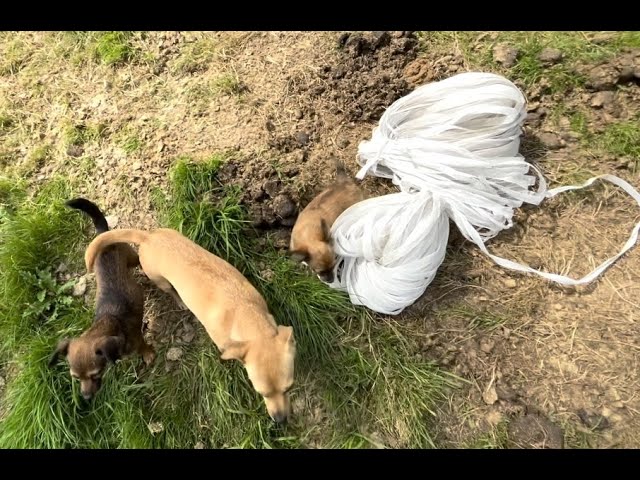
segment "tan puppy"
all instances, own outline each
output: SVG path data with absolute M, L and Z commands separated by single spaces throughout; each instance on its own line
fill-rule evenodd
M 108 365 L 127 355 L 134 353 L 140 354 L 148 365 L 156 357 L 153 348 L 144 341 L 142 330 L 143 326 L 143 306 L 144 300 L 142 290 L 131 274 L 131 269 L 138 265 L 138 255 L 129 245 L 115 245 L 103 250 L 95 262 L 97 287 L 95 318 L 90 328 L 77 338 L 61 340 L 50 359 L 50 367 L 54 364 L 60 355 L 65 355 L 69 364 L 70 374 L 80 381 L 81 394 L 87 400 L 91 399 L 100 389 L 103 376 Z M 108 231 L 108 226 L 105 218 L 97 206 L 92 202 L 83 198 L 77 198 L 66 203 L 69 207 L 83 211 L 92 218 L 98 234 Z
M 311 201 L 299 215 L 293 228 L 290 243 L 291 258 L 295 261 L 306 263 L 318 276 L 322 280 L 329 283 L 333 282 L 334 276 L 333 272 L 336 260 L 330 233 L 331 227 L 340 214 L 354 204 L 365 199 L 365 194 L 348 175 L 343 164 L 336 161 L 336 181 L 334 185 L 326 189 Z
M 290 413 L 289 391 L 294 381 L 295 342 L 292 327 L 277 325 L 264 299 L 248 280 L 233 266 L 199 246 L 178 232 L 170 229 L 159 229 L 152 232 L 122 229 L 104 233 L 95 238 L 86 250 L 85 260 L 88 271 L 92 270 L 96 256 L 110 245 L 120 242 L 140 244 L 139 253 L 140 264 L 145 273 L 159 288 L 173 296 L 181 305 L 185 305 L 201 322 L 220 351 L 222 360 L 237 359 L 243 363 L 254 388 L 264 399 L 269 415 L 278 423 L 286 421 Z

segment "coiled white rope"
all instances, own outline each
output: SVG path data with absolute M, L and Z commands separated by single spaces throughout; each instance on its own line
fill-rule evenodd
M 357 159 L 362 167 L 356 177 L 361 180 L 368 173 L 392 180 L 401 192 L 365 200 L 347 209 L 332 226 L 335 252 L 338 257 L 334 281 L 330 286 L 348 292 L 352 302 L 384 314 L 397 314 L 417 300 L 430 284 L 444 258 L 449 231 L 449 219 L 453 220 L 463 235 L 499 265 L 512 270 L 536 274 L 563 285 L 579 285 L 591 282 L 636 243 L 640 224 L 636 225 L 631 236 L 620 252 L 580 280 L 541 271 L 492 255 L 484 243 L 512 225 L 514 210 L 524 203 L 536 204 L 565 191 L 587 187 L 599 179 L 608 181 L 622 188 L 640 204 L 640 195 L 630 184 L 612 175 L 594 177 L 581 186 L 567 186 L 548 190 L 543 175 L 519 153 L 522 123 L 526 115 L 526 101 L 521 91 L 504 77 L 488 73 L 468 72 L 420 87 L 391 105 L 383 115 L 370 140 L 360 142 Z

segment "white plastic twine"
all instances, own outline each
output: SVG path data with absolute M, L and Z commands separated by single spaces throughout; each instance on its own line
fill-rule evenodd
M 439 82 L 424 85 L 392 104 L 383 115 L 370 140 L 359 144 L 358 161 L 363 167 L 356 176 L 361 179 L 368 173 L 392 180 L 400 189 L 399 193 L 368 199 L 350 207 L 336 221 L 332 227 L 335 251 L 338 257 L 334 281 L 330 286 L 348 292 L 352 302 L 384 314 L 398 314 L 422 295 L 433 279 L 444 258 L 451 218 L 466 238 L 474 243 L 497 264 L 509 269 L 536 274 L 565 286 L 590 283 L 636 243 L 640 224 L 636 225 L 630 238 L 619 253 L 579 280 L 541 271 L 492 255 L 484 243 L 512 225 L 514 210 L 524 203 L 536 204 L 565 191 L 587 187 L 599 179 L 606 180 L 622 188 L 640 204 L 640 194 L 628 183 L 614 176 L 606 175 L 592 178 L 582 186 L 569 186 L 548 190 L 544 178 L 519 152 L 522 123 L 526 115 L 526 101 L 521 91 L 503 76 L 487 73 L 470 72 L 460 74 Z

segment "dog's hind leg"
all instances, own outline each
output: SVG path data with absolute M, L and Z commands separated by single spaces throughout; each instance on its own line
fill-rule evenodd
M 145 342 L 143 338 L 141 338 L 138 347 L 138 353 L 142 356 L 144 361 L 146 365 L 152 364 L 155 359 L 156 355 L 153 347 Z

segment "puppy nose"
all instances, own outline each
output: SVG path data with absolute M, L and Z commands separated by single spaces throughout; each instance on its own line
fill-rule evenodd
M 333 272 L 329 272 L 331 273 L 325 273 L 318 275 L 321 281 L 328 283 L 332 283 L 334 280 L 334 276 Z
M 82 396 L 86 401 L 91 400 L 92 396 L 93 396 L 92 393 L 88 392 L 82 392 Z
M 288 418 L 286 413 L 280 412 L 276 412 L 272 417 L 272 418 L 276 423 L 281 424 L 286 423 Z

